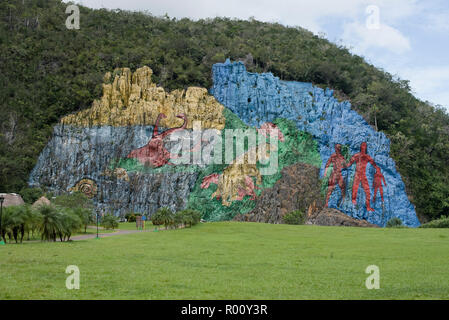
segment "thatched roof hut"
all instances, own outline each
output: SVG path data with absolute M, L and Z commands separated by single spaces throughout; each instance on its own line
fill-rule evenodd
M 4 197 L 3 207 L 14 206 L 21 205 L 25 204 L 22 198 L 19 194 L 13 193 L 0 193 L 0 196 Z
M 39 206 L 44 205 L 50 205 L 51 203 L 49 199 L 48 199 L 44 196 L 41 197 L 32 204 L 32 208 L 35 209 L 37 209 Z

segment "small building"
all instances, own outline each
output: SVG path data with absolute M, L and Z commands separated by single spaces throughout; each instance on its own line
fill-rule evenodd
M 44 196 L 42 196 L 32 204 L 32 208 L 35 209 L 43 205 L 50 205 L 51 203 L 49 199 L 48 199 Z
M 0 193 L 0 196 L 4 197 L 3 207 L 14 206 L 21 205 L 25 204 L 25 203 L 20 195 L 15 193 Z

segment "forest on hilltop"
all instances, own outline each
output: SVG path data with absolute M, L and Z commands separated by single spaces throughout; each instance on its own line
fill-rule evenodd
M 449 115 L 442 109 L 413 97 L 408 81 L 400 79 L 365 62 L 363 58 L 352 54 L 348 50 L 299 27 L 286 27 L 279 24 L 223 18 L 204 19 L 196 21 L 152 16 L 150 12 L 133 12 L 118 10 L 95 10 L 80 6 L 80 30 L 68 30 L 65 25 L 67 4 L 57 0 L 2 0 L 0 7 L 0 192 L 27 192 L 27 180 L 39 154 L 50 138 L 53 125 L 64 115 L 90 107 L 93 100 L 100 97 L 103 74 L 118 67 L 128 67 L 133 70 L 144 65 L 150 66 L 154 72 L 153 81 L 168 90 L 192 86 L 211 87 L 211 68 L 214 63 L 223 62 L 226 58 L 243 61 L 250 72 L 270 72 L 282 79 L 311 82 L 318 86 L 334 88 L 337 97 L 350 100 L 353 106 L 372 126 L 386 134 L 391 140 L 391 154 L 405 182 L 409 196 L 422 220 L 432 219 L 449 213 Z

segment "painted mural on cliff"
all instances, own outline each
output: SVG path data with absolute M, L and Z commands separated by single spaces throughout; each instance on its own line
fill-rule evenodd
M 41 154 L 29 180 L 30 186 L 40 186 L 56 192 L 79 190 L 92 198 L 99 209 L 112 211 L 119 216 L 130 211 L 153 214 L 160 206 L 178 210 L 190 207 L 201 211 L 205 220 L 214 221 L 231 219 L 237 214 L 247 214 L 256 208 L 262 192 L 270 190 L 282 177 L 282 173 L 298 164 L 310 165 L 320 170 L 322 204 L 338 209 L 350 216 L 383 226 L 392 217 L 398 217 L 408 226 L 419 226 L 413 206 L 407 199 L 403 183 L 389 154 L 389 140 L 381 133 L 375 132 L 350 106 L 348 102 L 339 103 L 332 95 L 332 91 L 317 88 L 307 83 L 282 81 L 270 74 L 248 73 L 242 63 L 227 62 L 213 66 L 213 87 L 209 93 L 206 89 L 194 87 L 168 92 L 151 81 L 152 70 L 145 66 L 132 73 L 127 67 L 105 75 L 102 98 L 93 102 L 92 108 L 64 117 L 54 129 L 53 137 Z M 219 153 L 229 161 L 203 162 L 204 155 L 210 153 L 212 141 L 225 141 L 229 132 L 239 132 L 232 140 L 232 151 L 227 150 L 224 142 L 212 152 L 214 156 Z M 187 161 L 179 159 L 180 155 L 172 138 L 181 133 L 186 134 Z M 257 139 L 239 139 L 240 132 L 256 134 Z M 276 167 L 267 174 L 267 165 L 272 166 L 276 154 Z

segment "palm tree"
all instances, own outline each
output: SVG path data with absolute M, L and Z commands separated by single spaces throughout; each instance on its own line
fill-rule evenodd
M 24 234 L 25 215 L 24 206 L 10 206 L 5 208 L 3 217 L 2 218 L 2 231 L 3 241 L 6 242 L 6 235 L 8 235 L 10 242 L 13 237 L 15 242 L 18 243 L 18 233 L 21 232 L 21 237 L 20 241 L 22 242 Z
M 38 210 L 42 216 L 42 220 L 41 224 L 40 229 L 42 240 L 51 240 L 56 241 L 56 237 L 62 230 L 62 215 L 54 206 L 48 205 L 41 205 Z
M 184 225 L 187 226 L 187 223 L 191 228 L 191 226 L 196 224 L 200 222 L 201 218 L 201 214 L 199 211 L 191 209 L 186 209 L 182 211 L 181 210 Z
M 34 239 L 34 235 L 36 231 L 39 231 L 42 221 L 43 217 L 39 211 L 31 209 L 27 215 L 26 221 L 25 224 L 25 228 L 27 232 L 28 236 L 28 240 L 30 240 L 30 236 L 29 234 L 31 230 L 31 235 Z
M 174 224 L 174 213 L 168 208 L 164 207 L 159 209 L 158 209 L 156 213 L 155 214 L 157 218 L 158 221 L 162 224 L 164 224 L 166 229 L 170 226 Z
M 185 213 L 182 211 L 178 211 L 174 216 L 174 224 L 175 228 L 176 228 L 181 225 L 185 224 L 185 218 L 183 213 Z
M 69 241 L 72 234 L 74 232 L 82 228 L 83 224 L 83 223 L 80 217 L 70 209 L 66 209 L 61 212 L 61 229 L 59 233 L 59 235 L 61 242 L 65 240 L 65 241 Z
M 24 226 L 23 224 L 24 229 L 22 235 L 22 239 L 24 235 L 24 233 L 27 233 L 27 239 L 30 240 L 30 232 L 31 230 L 33 236 L 34 236 L 34 232 L 39 228 L 41 217 L 40 213 L 32 208 L 30 205 L 21 205 L 20 208 L 19 212 L 23 219 Z
M 88 208 L 78 207 L 74 209 L 73 208 L 73 213 L 75 213 L 80 219 L 84 228 L 84 233 L 88 232 L 87 231 L 87 227 L 89 224 L 90 223 L 94 222 L 94 217 L 92 213 L 92 210 Z

